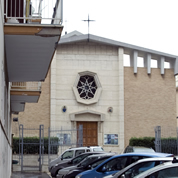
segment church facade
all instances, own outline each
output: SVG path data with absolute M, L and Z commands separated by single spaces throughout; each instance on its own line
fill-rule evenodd
M 165 126 L 174 127 L 177 125 L 176 116 L 176 98 L 175 75 L 177 72 L 177 57 L 172 55 L 119 42 L 92 35 L 84 35 L 76 31 L 62 37 L 59 43 L 51 66 L 50 111 L 50 128 L 77 129 L 81 124 L 84 130 L 83 141 L 84 145 L 102 145 L 106 151 L 114 151 L 121 152 L 129 143 L 129 139 L 133 137 L 154 136 L 154 130 L 155 126 Z M 124 58 L 125 54 L 129 56 L 130 64 L 129 68 L 124 66 Z M 144 63 L 143 67 L 138 67 L 138 58 L 142 58 Z M 151 60 L 157 61 L 157 68 L 151 68 Z M 164 68 L 165 62 L 169 63 L 169 69 Z
M 42 92 L 38 103 L 33 104 L 27 103 L 25 107 L 25 112 L 19 114 L 19 123 L 33 127 L 37 125 L 44 124 L 46 136 L 48 127 L 54 129 L 75 130 L 82 126 L 83 130 L 83 144 L 87 146 L 92 145 L 100 145 L 107 151 L 115 151 L 119 153 L 128 145 L 130 137 L 147 137 L 155 135 L 154 128 L 160 126 L 176 129 L 177 123 L 176 116 L 177 118 L 176 94 L 175 75 L 178 73 L 177 56 L 172 55 L 108 39 L 92 35 L 84 35 L 76 31 L 62 37 L 56 49 L 51 65 L 48 76 L 42 86 Z M 157 67 L 153 69 L 151 65 L 152 61 L 156 61 Z M 143 60 L 143 67 L 138 67 L 139 59 Z M 124 66 L 126 56 L 129 61 L 129 66 Z M 32 116 L 37 122 L 31 122 Z M 165 64 L 169 64 L 169 68 L 165 68 Z M 78 139 L 78 134 L 75 138 Z

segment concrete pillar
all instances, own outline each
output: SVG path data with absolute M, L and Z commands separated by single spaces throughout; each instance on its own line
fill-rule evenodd
M 148 68 L 147 69 L 147 74 L 151 74 L 151 54 L 146 54 L 144 58 L 144 67 Z
M 131 67 L 135 68 L 134 69 L 134 74 L 138 73 L 137 72 L 137 62 L 138 52 L 137 51 L 133 51 L 133 52 L 130 56 L 130 63 Z
M 119 149 L 120 151 L 124 149 L 125 148 L 124 135 L 124 67 L 123 62 L 124 56 L 123 58 L 124 53 L 124 49 L 122 48 L 118 48 L 118 56 L 119 72 L 118 70 L 119 76 L 119 130 L 118 128 L 119 132 L 118 140 L 119 144 Z
M 165 57 L 161 57 L 159 61 L 158 59 L 158 68 L 160 68 L 160 72 L 162 76 L 164 73 L 164 67 Z
M 178 56 L 175 60 L 175 62 L 173 63 L 171 63 L 171 68 L 174 68 L 174 75 L 177 75 L 178 73 Z M 174 67 L 173 65 L 174 64 Z

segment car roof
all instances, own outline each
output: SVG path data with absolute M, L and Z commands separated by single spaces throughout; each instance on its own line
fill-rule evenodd
M 105 161 L 101 164 L 96 167 L 95 169 L 98 169 L 98 167 L 104 164 L 108 161 L 115 158 L 127 156 L 129 157 L 130 156 L 141 156 L 156 157 L 171 157 L 172 155 L 173 154 L 160 153 L 154 152 L 150 152 L 146 153 L 142 152 L 138 153 L 140 152 L 133 152 L 131 153 L 125 153 L 118 155 L 115 156 L 115 155 Z
M 108 156 L 113 155 L 113 156 L 117 153 L 110 152 L 112 153 L 104 153 L 98 154 L 94 154 L 90 156 L 88 156 L 88 158 L 95 157 L 101 156 L 100 157 L 104 156 Z
M 125 149 L 125 151 L 127 151 L 131 149 L 132 151 L 137 152 L 154 152 L 156 151 L 152 148 L 141 146 L 127 146 Z
M 141 149 L 146 150 L 151 150 L 155 151 L 151 148 L 138 146 L 133 146 L 133 149 L 136 150 L 143 150 Z
M 129 169 L 140 163 L 152 161 L 172 161 L 173 159 L 173 157 L 156 157 L 152 158 L 147 158 L 141 159 L 129 165 L 114 175 L 120 176 L 119 175 L 123 173 Z
M 174 167 L 178 167 L 178 163 L 177 163 L 168 162 L 161 164 L 150 169 L 134 177 L 137 178 L 142 177 L 143 175 L 143 177 L 158 171 L 166 168 Z
M 125 155 L 130 156 L 143 156 L 158 157 L 171 157 L 172 156 L 173 158 L 173 154 L 166 153 L 152 152 L 133 152 L 129 153 L 124 153 L 120 155 L 116 155 L 119 156 L 127 156 Z
M 110 152 L 99 151 L 97 152 L 85 152 L 80 154 L 72 159 L 72 160 L 82 155 L 91 155 L 102 154 L 106 154 Z
M 97 148 L 103 148 L 100 146 L 88 146 L 86 147 L 73 147 L 66 149 L 69 150 L 71 149 L 72 150 L 84 149 Z

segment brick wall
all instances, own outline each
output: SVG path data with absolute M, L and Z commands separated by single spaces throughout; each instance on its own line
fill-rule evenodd
M 124 112 L 125 116 L 125 145 L 129 144 L 129 138 L 133 137 L 154 136 L 154 127 L 159 125 L 159 126 L 175 128 L 175 130 L 177 125 L 176 116 L 176 94 L 174 74 L 172 69 L 165 69 L 165 75 L 160 75 L 160 69 L 155 68 L 151 69 L 151 75 L 147 75 L 147 68 L 138 68 L 137 76 L 133 74 L 133 68 L 129 67 L 124 67 L 124 96 L 125 108 Z
M 41 93 L 38 103 L 26 103 L 24 112 L 20 112 L 18 116 L 19 120 L 19 124 L 23 124 L 24 126 L 24 128 L 39 128 L 39 125 L 43 124 L 45 129 L 44 132 L 46 137 L 48 133 L 48 129 L 50 122 L 50 74 L 48 74 L 46 80 L 45 78 L 45 82 L 42 82 Z M 13 122 L 12 127 L 12 133 L 16 134 L 13 136 L 18 136 L 18 123 Z M 39 131 L 31 131 L 31 134 L 29 130 L 28 133 L 29 136 L 39 135 Z

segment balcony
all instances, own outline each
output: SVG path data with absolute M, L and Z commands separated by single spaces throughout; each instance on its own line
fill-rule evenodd
M 39 99 L 41 92 L 41 82 L 12 82 L 11 85 L 10 93 L 11 97 L 11 112 L 14 113 L 18 113 L 24 111 L 25 105 L 25 103 L 37 103 Z
M 62 24 L 62 0 L 6 0 L 4 4 L 5 5 L 4 10 L 4 30 L 5 48 L 8 78 L 10 82 L 16 82 L 39 81 L 44 81 L 51 63 L 55 49 L 57 44 L 60 39 L 63 27 Z
M 60 39 L 62 32 L 63 28 L 62 24 L 63 20 L 63 0 L 4 0 L 4 34 L 5 56 L 7 72 L 8 81 L 12 83 L 11 88 L 11 110 L 14 114 L 23 111 L 24 111 L 25 103 L 28 102 L 37 102 L 40 96 L 41 90 L 38 85 L 40 81 L 44 81 L 46 77 L 57 45 Z M 35 81 L 37 85 L 36 88 L 32 88 L 32 84 L 34 87 Z

